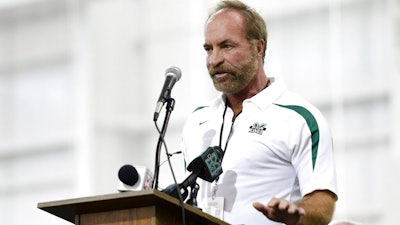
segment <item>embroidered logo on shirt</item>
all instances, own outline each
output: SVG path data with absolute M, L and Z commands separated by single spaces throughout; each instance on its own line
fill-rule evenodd
M 266 125 L 265 123 L 261 123 L 261 124 L 257 122 L 255 122 L 252 126 L 248 127 L 251 129 L 249 129 L 249 133 L 255 133 L 261 135 L 264 133 L 262 132 L 266 130 Z

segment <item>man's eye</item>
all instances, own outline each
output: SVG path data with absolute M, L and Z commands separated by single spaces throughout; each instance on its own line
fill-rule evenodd
M 229 49 L 233 48 L 233 46 L 231 45 L 225 44 L 227 45 L 223 45 L 222 48 Z

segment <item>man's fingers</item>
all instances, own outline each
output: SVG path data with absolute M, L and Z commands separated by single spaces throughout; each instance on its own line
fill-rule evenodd
M 275 198 L 275 197 L 271 199 L 268 203 L 268 207 L 275 208 L 279 206 L 281 200 L 277 198 Z
M 288 209 L 291 205 L 291 203 L 285 200 L 280 199 L 276 198 L 273 198 L 269 201 L 268 206 L 268 207 L 275 208 L 275 209 L 279 209 L 280 211 L 284 211 L 288 210 Z
M 265 214 L 268 214 L 271 209 L 271 208 L 268 207 L 268 205 L 263 204 L 259 202 L 254 202 L 253 205 L 254 208 L 261 212 Z
M 306 214 L 305 210 L 303 209 L 305 208 L 299 208 L 299 214 L 302 216 Z
M 265 205 L 259 202 L 254 202 L 253 205 L 254 208 L 262 213 L 269 218 L 271 218 L 271 214 L 273 214 L 274 210 L 273 208 L 269 208 L 268 205 Z
M 254 202 L 253 205 L 254 208 L 262 213 L 268 218 L 271 220 L 287 224 L 294 224 L 298 222 L 301 216 L 305 215 L 305 211 L 303 208 L 299 207 L 295 204 L 281 199 L 273 198 L 267 204 L 263 204 L 259 202 Z
M 257 209 L 258 211 L 262 211 L 264 208 L 264 204 L 263 204 L 259 202 L 254 202 L 253 205 L 253 207 Z
M 305 214 L 305 210 L 303 208 L 296 206 L 298 205 L 292 204 L 291 204 L 287 210 L 288 213 L 291 214 L 296 214 L 303 215 Z
M 278 207 L 279 207 L 279 210 L 284 211 L 288 210 L 290 207 L 291 203 L 287 202 L 289 201 L 284 200 L 280 200 Z
M 302 208 L 297 206 L 296 204 L 288 202 L 288 201 L 275 198 L 272 198 L 269 203 L 265 205 L 259 202 L 255 202 L 253 203 L 253 207 L 257 209 L 259 211 L 265 213 L 271 213 L 273 209 L 278 210 L 281 212 L 286 212 L 289 214 L 294 214 L 305 215 L 305 210 Z

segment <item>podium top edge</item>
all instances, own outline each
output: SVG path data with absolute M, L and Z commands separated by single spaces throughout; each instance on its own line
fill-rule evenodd
M 152 189 L 150 190 L 123 192 L 101 195 L 60 200 L 38 203 L 37 207 L 42 210 L 66 220 L 74 224 L 76 215 L 125 209 L 152 206 L 157 206 L 166 208 L 177 207 L 181 208 L 181 204 L 179 200 L 157 190 Z M 201 210 L 186 204 L 184 204 L 184 208 L 189 214 L 199 216 L 215 224 L 228 225 L 227 223 L 203 212 Z
M 37 206 L 40 209 L 44 209 L 50 207 L 75 204 L 90 202 L 97 201 L 104 201 L 122 198 L 133 197 L 137 196 L 152 195 L 154 194 L 158 196 L 161 192 L 156 190 L 141 190 L 143 191 L 139 191 L 121 192 L 108 194 L 91 196 L 85 197 L 80 197 L 68 199 L 58 200 L 38 203 Z M 166 196 L 161 196 L 164 197 Z

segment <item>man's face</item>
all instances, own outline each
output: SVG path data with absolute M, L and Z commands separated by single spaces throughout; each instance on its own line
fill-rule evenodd
M 204 48 L 207 53 L 207 67 L 216 89 L 224 93 L 233 94 L 237 93 L 247 87 L 256 74 L 258 69 L 257 50 L 256 44 L 251 44 L 246 37 L 246 29 L 244 20 L 241 14 L 233 10 L 223 10 L 210 18 L 205 27 L 205 41 Z

